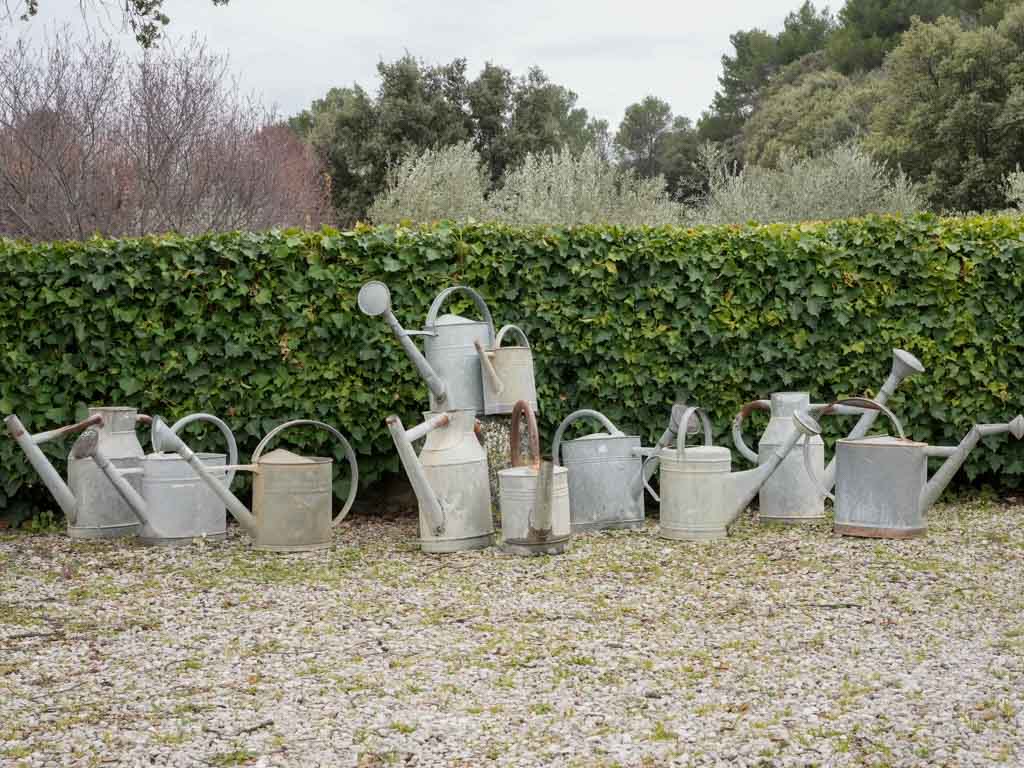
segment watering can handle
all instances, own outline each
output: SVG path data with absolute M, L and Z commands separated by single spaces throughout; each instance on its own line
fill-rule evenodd
M 748 447 L 743 438 L 742 429 L 742 425 L 744 420 L 749 413 L 754 410 L 770 411 L 771 405 L 770 401 L 762 399 L 749 402 L 743 406 L 734 419 L 732 425 L 732 430 L 733 442 L 738 451 L 749 461 L 757 463 L 758 459 L 758 454 Z
M 346 516 L 354 502 L 358 487 L 358 466 L 354 452 L 349 442 L 337 429 L 323 422 L 314 420 L 300 419 L 284 423 L 270 431 L 258 444 L 253 454 L 251 461 L 254 465 L 258 464 L 260 456 L 272 438 L 287 428 L 303 425 L 316 426 L 329 432 L 342 444 L 346 457 L 351 469 L 351 484 L 349 493 L 343 508 L 332 521 L 332 526 L 339 524 Z
M 504 392 L 504 385 L 492 363 L 491 358 L 493 351 L 485 349 L 479 338 L 473 342 L 480 359 L 482 369 L 486 374 L 495 393 L 499 395 Z
M 425 330 L 432 333 L 436 324 L 437 316 L 443 304 L 452 293 L 461 291 L 469 294 L 480 311 L 490 330 L 490 338 L 493 339 L 495 334 L 492 316 L 483 297 L 473 288 L 466 286 L 453 286 L 444 290 L 436 297 L 428 311 Z
M 596 419 L 608 430 L 611 435 L 621 435 L 622 433 L 607 417 L 597 411 L 589 409 L 581 409 L 570 414 L 563 420 L 557 429 L 554 437 L 552 451 L 552 459 L 555 466 L 560 466 L 560 451 L 563 433 L 568 426 L 574 421 L 581 418 L 588 417 Z
M 519 326 L 512 324 L 507 324 L 500 329 L 497 334 L 494 341 L 494 347 L 499 348 L 503 341 L 505 335 L 510 331 L 514 331 L 522 341 L 525 348 L 530 349 L 530 344 L 524 331 Z
M 226 423 L 214 415 L 205 413 L 193 413 L 180 419 L 170 427 L 170 431 L 176 435 L 186 426 L 194 422 L 201 421 L 212 423 L 219 430 L 226 440 L 228 448 L 227 466 L 232 467 L 228 471 L 226 487 L 230 488 L 237 471 L 234 467 L 238 466 L 238 455 L 236 439 Z M 154 450 L 160 451 L 160 446 L 154 443 Z M 156 437 L 155 431 L 152 437 Z
M 895 427 L 901 439 L 905 439 L 905 434 L 902 425 L 899 420 L 893 412 L 883 404 L 873 399 L 862 397 L 852 397 L 835 401 L 822 408 L 818 414 L 819 417 L 829 414 L 836 410 L 835 406 L 856 406 L 869 410 L 876 410 L 883 413 Z
M 680 420 L 680 425 L 688 425 L 693 415 L 698 414 L 701 418 L 704 429 L 704 446 L 710 446 L 713 444 L 712 437 L 712 431 L 710 421 L 704 409 L 696 406 L 687 408 Z M 685 460 L 686 438 L 687 428 L 680 428 L 677 433 L 677 458 L 681 461 Z
M 520 450 L 521 441 L 520 436 L 520 426 L 521 418 L 525 413 L 529 437 L 530 453 L 533 467 L 539 470 L 541 458 L 540 454 L 539 435 L 536 419 L 533 412 L 526 400 L 519 400 L 514 405 L 511 416 L 510 444 L 511 466 L 516 467 L 522 466 L 522 456 Z
M 835 502 L 835 497 L 826 487 L 814 470 L 810 452 L 811 441 L 804 438 L 802 452 L 805 471 L 806 471 L 816 489 L 825 497 Z

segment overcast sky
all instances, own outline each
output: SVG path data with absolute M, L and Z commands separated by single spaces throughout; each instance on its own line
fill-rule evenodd
M 787 13 L 800 5 L 800 0 L 738 0 L 654 2 L 650 0 L 548 0 L 400 0 L 368 2 L 337 0 L 232 0 L 228 7 L 213 7 L 209 0 L 165 0 L 165 9 L 172 21 L 167 31 L 174 36 L 204 35 L 214 50 L 227 52 L 246 89 L 258 92 L 287 116 L 301 109 L 332 87 L 359 83 L 373 91 L 377 87 L 376 63 L 395 59 L 407 51 L 434 64 L 465 56 L 472 78 L 488 60 L 523 75 L 533 64 L 541 67 L 552 80 L 577 92 L 580 104 L 593 115 L 608 119 L 614 131 L 626 106 L 651 93 L 671 103 L 674 113 L 696 119 L 709 103 L 716 88 L 721 55 L 730 50 L 728 35 L 738 29 L 756 27 L 778 32 Z M 42 0 L 39 18 L 26 26 L 33 35 L 56 21 L 82 26 L 77 0 Z M 124 36 L 126 46 L 135 46 L 130 37 Z

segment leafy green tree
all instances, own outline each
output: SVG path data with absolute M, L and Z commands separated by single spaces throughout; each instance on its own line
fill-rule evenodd
M 515 80 L 511 72 L 488 61 L 478 76 L 467 88 L 467 96 L 470 118 L 475 128 L 473 144 L 487 166 L 492 182 L 499 180 L 510 160 L 511 149 L 508 143 L 507 127 L 511 113 Z
M 648 96 L 641 101 L 628 106 L 615 138 L 615 145 L 622 154 L 625 166 L 631 168 L 644 177 L 654 176 L 659 172 L 658 161 L 658 142 L 672 123 L 672 110 L 668 103 L 653 96 Z

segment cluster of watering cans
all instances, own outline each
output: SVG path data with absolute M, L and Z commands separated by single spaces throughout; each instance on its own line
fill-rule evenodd
M 84 539 L 136 536 L 145 544 L 169 546 L 188 543 L 197 539 L 216 540 L 225 538 L 227 511 L 241 524 L 258 549 L 287 552 L 328 547 L 332 527 L 342 520 L 352 506 L 358 486 L 358 470 L 354 452 L 342 433 L 319 421 L 299 420 L 287 422 L 270 431 L 257 446 L 249 465 L 239 465 L 235 437 L 227 425 L 214 415 L 199 413 L 190 415 L 169 426 L 158 417 L 147 417 L 128 407 L 95 407 L 82 422 L 31 435 L 16 415 L 7 416 L 6 426 L 65 514 L 70 537 Z M 348 497 L 340 513 L 333 515 L 333 459 L 301 456 L 282 449 L 263 454 L 270 442 L 284 430 L 299 426 L 314 426 L 327 431 L 341 443 L 352 475 Z M 178 434 L 193 422 L 208 422 L 219 430 L 227 443 L 228 453 L 194 453 Z M 68 475 L 66 483 L 42 452 L 40 444 L 79 432 L 68 459 Z M 251 511 L 229 490 L 237 470 L 251 471 L 254 475 Z M 138 424 L 149 424 L 153 453 L 145 454 L 136 432 Z

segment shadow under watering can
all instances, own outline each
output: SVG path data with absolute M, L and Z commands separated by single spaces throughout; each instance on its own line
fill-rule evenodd
M 424 331 L 409 331 L 403 328 L 392 311 L 390 291 L 384 283 L 372 280 L 361 287 L 357 301 L 362 312 L 369 316 L 383 316 L 406 353 L 428 385 L 431 412 L 470 410 L 478 414 L 485 413 L 481 363 L 477 345 L 485 349 L 491 349 L 495 338 L 494 325 L 490 311 L 481 295 L 469 286 L 454 286 L 441 291 L 429 308 Z M 466 293 L 472 298 L 484 319 L 476 321 L 453 314 L 437 315 L 446 300 L 457 292 Z M 424 336 L 424 353 L 420 352 L 412 338 L 415 334 Z
M 1018 440 L 1024 437 L 1024 416 L 1019 415 L 1009 422 L 1000 424 L 975 424 L 957 446 L 933 446 L 907 439 L 899 420 L 884 404 L 865 398 L 849 398 L 832 405 L 858 405 L 884 413 L 897 431 L 898 438 L 889 435 L 839 439 L 835 451 L 835 495 L 829 493 L 828 478 L 821 480 L 805 447 L 805 468 L 823 494 L 834 502 L 835 532 L 851 536 L 883 538 L 909 538 L 926 535 L 925 515 L 984 436 L 1008 433 Z M 821 430 L 816 420 L 807 413 L 798 413 L 793 418 L 806 436 L 818 435 Z M 946 458 L 938 470 L 928 479 L 928 458 Z
M 168 426 L 158 417 L 154 417 L 151 430 L 154 452 L 142 458 L 140 470 L 119 470 L 107 456 L 95 429 L 86 430 L 73 446 L 72 453 L 77 459 L 90 458 L 106 476 L 111 484 L 132 509 L 141 524 L 138 535 L 142 544 L 172 546 L 187 544 L 197 539 L 222 540 L 226 534 L 226 505 L 179 454 L 160 451 L 159 438 Z M 199 421 L 212 423 L 223 434 L 228 446 L 228 455 L 217 453 L 195 454 L 208 472 L 229 488 L 235 474 L 235 470 L 225 471 L 225 465 L 237 465 L 237 448 L 234 436 L 225 423 L 214 415 L 198 413 L 184 417 L 168 428 L 175 435 L 187 425 Z M 141 492 L 137 491 L 125 476 L 141 472 Z
M 228 465 L 216 469 L 225 471 L 241 470 L 253 472 L 252 512 L 245 506 L 181 439 L 162 422 L 153 424 L 153 444 L 158 451 L 173 451 L 182 456 L 205 483 L 223 502 L 252 539 L 254 548 L 278 552 L 296 552 L 326 548 L 331 544 L 331 529 L 343 520 L 354 502 L 358 489 L 358 467 L 353 449 L 344 436 L 332 426 L 319 421 L 301 419 L 286 422 L 273 429 L 259 442 L 248 465 Z M 350 488 L 343 509 L 333 518 L 333 459 L 326 457 L 306 457 L 280 448 L 263 455 L 270 441 L 283 431 L 298 426 L 313 426 L 328 432 L 341 444 L 350 468 Z

